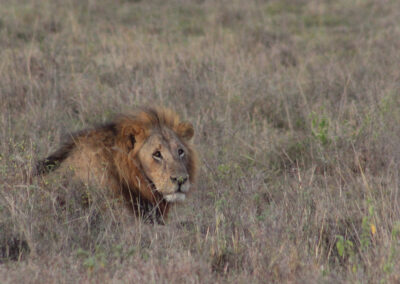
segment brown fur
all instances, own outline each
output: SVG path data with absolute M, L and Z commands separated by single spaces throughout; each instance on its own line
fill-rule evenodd
M 176 195 L 184 198 L 186 191 L 195 181 L 198 161 L 194 147 L 190 142 L 194 132 L 191 124 L 187 122 L 180 122 L 179 117 L 172 110 L 161 108 L 139 109 L 131 114 L 120 116 L 114 121 L 106 125 L 91 130 L 87 130 L 71 135 L 67 142 L 63 144 L 61 148 L 47 158 L 37 164 L 37 174 L 45 174 L 59 168 L 73 168 L 75 177 L 85 182 L 94 181 L 101 186 L 108 188 L 114 197 L 123 196 L 125 200 L 135 212 L 143 216 L 156 211 L 157 221 L 162 222 L 167 216 L 170 205 L 166 197 L 175 198 L 174 193 L 184 191 Z M 186 185 L 177 184 L 175 176 L 185 183 L 183 178 L 188 176 L 189 180 Z M 159 151 L 162 155 L 162 159 L 158 159 L 152 151 Z

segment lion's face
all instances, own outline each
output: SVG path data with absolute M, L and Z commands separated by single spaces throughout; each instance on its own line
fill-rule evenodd
M 190 182 L 188 169 L 190 152 L 177 134 L 168 128 L 161 129 L 153 129 L 150 134 L 144 142 L 137 155 L 145 175 L 154 186 L 155 190 L 162 194 L 165 200 L 169 202 L 183 201 L 190 188 Z

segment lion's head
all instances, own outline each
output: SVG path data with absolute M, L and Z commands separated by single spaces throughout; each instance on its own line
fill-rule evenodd
M 122 136 L 118 141 L 123 141 L 122 145 L 118 145 L 123 148 L 127 154 L 126 165 L 130 172 L 125 172 L 123 176 L 129 184 L 134 184 L 139 190 L 141 194 L 149 200 L 157 202 L 156 195 L 161 196 L 165 201 L 170 202 L 183 201 L 195 179 L 196 175 L 196 166 L 197 162 L 196 153 L 190 141 L 192 139 L 194 132 L 192 124 L 185 122 L 180 122 L 179 118 L 173 111 L 166 109 L 156 109 L 150 108 L 137 111 L 134 114 L 122 117 L 119 124 L 121 128 L 119 132 Z

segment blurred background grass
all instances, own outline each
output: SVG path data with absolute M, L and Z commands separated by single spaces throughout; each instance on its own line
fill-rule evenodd
M 399 253 L 400 213 L 399 207 L 400 109 L 400 1 L 317 1 L 313 0 L 157 1 L 102 0 L 92 1 L 47 1 L 3 0 L 0 4 L 0 261 L 0 281 L 5 282 L 122 282 L 205 283 L 226 282 L 389 283 L 400 281 Z M 61 178 L 45 184 L 25 179 L 35 160 L 55 151 L 63 134 L 107 121 L 116 114 L 144 104 L 158 104 L 171 107 L 194 124 L 202 164 L 198 186 L 186 203 L 174 209 L 166 226 L 149 225 L 123 219 L 118 209 L 100 210 L 96 203 L 82 208 L 78 186 Z

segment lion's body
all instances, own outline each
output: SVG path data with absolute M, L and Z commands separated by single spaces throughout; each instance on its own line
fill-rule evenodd
M 180 122 L 178 117 L 174 112 L 164 109 L 141 109 L 129 115 L 123 116 L 108 124 L 91 130 L 87 130 L 71 135 L 66 143 L 46 159 L 37 164 L 37 173 L 44 174 L 54 170 L 63 171 L 72 169 L 73 177 L 87 183 L 94 183 L 106 188 L 115 197 L 122 197 L 136 213 L 145 214 L 150 210 L 155 211 L 161 220 L 167 217 L 169 206 L 175 201 L 183 200 L 190 187 L 194 182 L 196 176 L 197 164 L 196 152 L 190 141 L 194 131 L 190 123 Z

